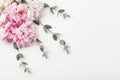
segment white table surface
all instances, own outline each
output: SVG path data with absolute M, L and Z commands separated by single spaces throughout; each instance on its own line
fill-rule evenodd
M 0 44 L 0 80 L 120 80 L 120 1 L 118 0 L 43 0 L 44 3 L 44 1 L 54 5 L 55 4 L 60 6 L 60 8 L 64 8 L 70 13 L 72 17 L 70 19 L 64 20 L 62 18 L 54 16 L 48 11 L 45 15 L 42 20 L 43 23 L 48 23 L 54 26 L 53 31 L 54 31 L 62 33 L 61 37 L 67 41 L 67 42 L 71 47 L 71 55 L 66 55 L 63 50 L 62 52 L 62 47 L 56 42 L 54 42 L 50 35 L 45 34 L 43 30 L 42 29 L 38 30 L 40 31 L 40 36 L 41 40 L 45 43 L 46 47 L 49 52 L 49 59 L 47 60 L 41 57 L 41 54 L 37 45 L 33 45 L 33 46 L 29 48 L 23 49 L 21 51 L 25 56 L 30 68 L 31 68 L 33 73 L 29 75 L 30 74 L 24 74 L 21 68 L 17 67 L 19 66 L 19 61 L 16 60 L 16 50 L 13 49 L 11 45 L 6 44 L 1 41 Z

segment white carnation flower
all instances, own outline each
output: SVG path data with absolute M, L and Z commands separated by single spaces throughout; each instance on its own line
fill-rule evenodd
M 28 20 L 35 20 L 40 18 L 42 14 L 44 6 L 44 4 L 39 1 L 35 1 L 37 0 L 29 2 L 29 3 L 28 7 L 29 5 L 28 13 L 27 18 L 28 16 Z

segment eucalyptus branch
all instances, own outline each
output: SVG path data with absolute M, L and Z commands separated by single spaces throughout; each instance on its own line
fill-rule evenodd
M 15 42 L 14 41 L 13 46 L 17 51 L 18 53 L 16 57 L 17 60 L 21 62 L 20 63 L 19 67 L 23 67 L 25 73 L 26 72 L 31 73 L 30 69 L 31 68 L 27 67 L 28 63 L 24 61 L 24 55 L 23 54 L 19 52 L 19 48 L 17 46 Z
M 49 29 L 53 28 L 49 25 L 43 25 L 41 22 L 40 24 L 43 28 L 46 33 L 50 32 L 53 36 L 52 36 L 55 41 L 59 41 L 59 42 L 64 48 L 64 49 L 67 53 L 68 55 L 69 53 L 68 47 L 69 49 L 69 47 L 64 40 L 59 37 L 60 34 L 59 33 L 55 33 L 51 30 Z
M 49 8 L 50 12 L 54 15 L 56 12 L 57 14 L 57 16 L 62 15 L 64 19 L 69 18 L 67 17 L 71 17 L 66 11 L 65 9 L 58 9 L 58 6 L 51 6 L 46 3 L 44 3 L 44 8 Z
M 40 51 L 42 52 L 42 56 L 46 58 L 47 60 L 48 58 L 48 56 L 46 51 L 45 51 L 43 43 L 38 39 L 36 39 L 37 44 L 38 43 L 40 47 Z
M 18 4 L 21 3 L 28 3 L 26 2 L 28 1 L 24 0 L 19 1 L 13 0 L 12 3 L 14 2 Z

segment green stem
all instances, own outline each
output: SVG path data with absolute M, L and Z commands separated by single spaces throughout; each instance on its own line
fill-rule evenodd
M 44 44 L 43 46 L 42 42 L 38 39 L 36 40 L 40 47 L 40 49 L 43 54 L 42 56 L 46 58 L 47 60 L 48 58 L 48 57 L 44 49 Z
M 24 70 L 24 72 L 32 73 L 31 72 L 29 67 L 27 67 L 28 64 L 22 60 L 24 59 L 22 58 L 18 61 L 21 61 L 20 67 L 23 66 Z M 17 50 L 18 54 L 20 53 L 19 50 L 20 49 Z
M 68 55 L 69 53 L 68 47 L 65 43 L 65 45 L 63 45 L 64 49 L 67 53 Z M 55 34 L 52 30 L 48 29 L 46 30 L 49 31 L 53 36 Z M 59 41 L 62 40 L 59 36 L 56 35 L 56 36 Z M 40 21 L 40 25 L 44 28 L 44 26 Z

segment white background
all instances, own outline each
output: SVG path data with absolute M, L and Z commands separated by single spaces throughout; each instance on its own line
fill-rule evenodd
M 45 34 L 43 30 L 41 28 L 39 31 L 40 34 L 39 37 L 44 43 L 46 47 L 46 48 L 49 52 L 49 59 L 47 60 L 42 57 L 38 47 L 35 45 L 31 47 L 24 49 L 20 50 L 25 56 L 25 60 L 29 63 L 29 67 L 31 68 L 33 73 L 31 74 L 27 74 L 23 73 L 22 69 L 18 67 L 20 62 L 16 60 L 16 56 L 17 52 L 9 45 L 2 42 L 0 42 L 0 80 L 120 80 L 120 26 L 120 1 L 118 0 L 44 0 L 43 2 L 45 1 L 52 5 L 59 5 L 60 8 L 64 8 L 65 9 L 70 13 L 72 17 L 70 19 L 64 20 L 60 17 L 53 16 L 49 11 L 45 12 L 46 15 L 41 19 L 43 23 L 47 23 L 53 25 L 53 31 L 59 32 L 63 34 L 62 35 L 61 38 L 65 39 L 70 46 L 71 53 L 70 55 L 66 55 L 62 49 L 62 48 L 58 43 L 53 41 L 50 34 Z

